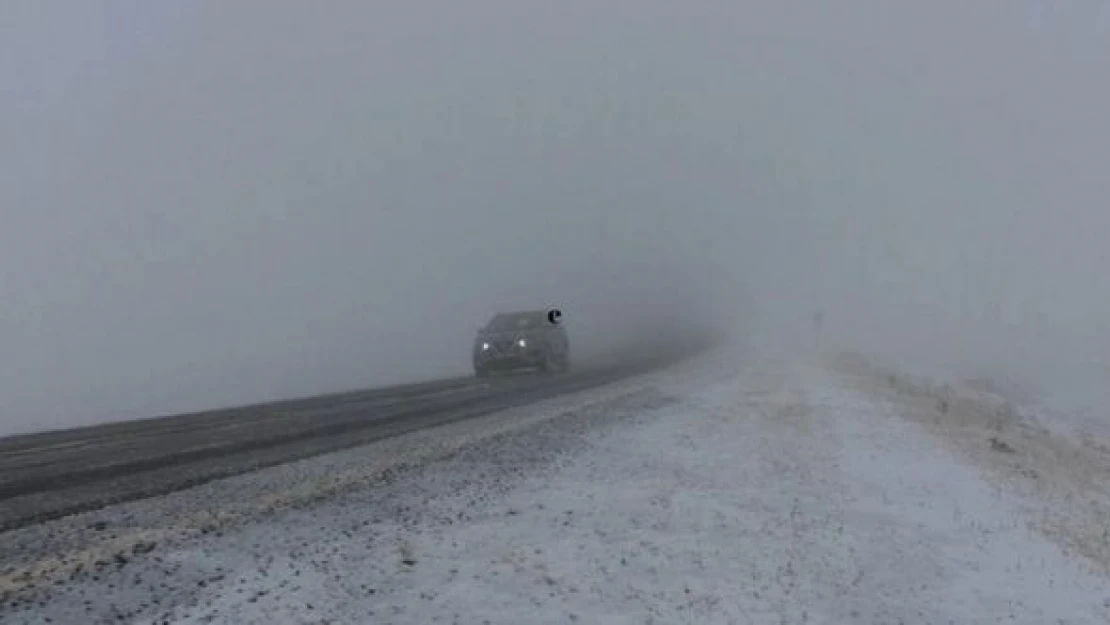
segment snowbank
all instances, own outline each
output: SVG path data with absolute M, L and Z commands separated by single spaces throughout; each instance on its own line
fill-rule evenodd
M 882 400 L 891 413 L 917 423 L 965 462 L 979 470 L 996 488 L 1024 497 L 1027 518 L 1046 536 L 1062 548 L 1081 557 L 1103 573 L 1110 573 L 1110 438 L 1100 429 L 1085 426 L 1084 420 L 1050 409 L 1027 392 L 989 380 L 948 381 L 881 368 L 858 357 L 841 357 L 833 365 L 850 384 Z

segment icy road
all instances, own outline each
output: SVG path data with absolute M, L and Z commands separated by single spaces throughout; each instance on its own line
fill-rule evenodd
M 196 488 L 0 534 L 2 562 L 0 623 L 372 623 L 789 624 L 1110 623 L 1107 533 L 1110 447 L 1054 432 L 967 390 L 924 388 L 848 361 L 763 361 L 731 369 L 711 359 L 482 417 L 215 482 Z

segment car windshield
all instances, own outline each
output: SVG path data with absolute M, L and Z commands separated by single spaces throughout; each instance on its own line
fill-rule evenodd
M 531 329 L 540 326 L 544 320 L 543 315 L 539 313 L 515 313 L 495 316 L 487 326 L 487 330 L 492 331 L 506 331 Z

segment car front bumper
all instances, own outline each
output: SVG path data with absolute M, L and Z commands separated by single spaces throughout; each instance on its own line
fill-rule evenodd
M 510 350 L 496 351 L 492 350 L 476 352 L 473 359 L 473 366 L 477 369 L 489 370 L 510 369 L 541 366 L 544 361 L 544 351 L 537 348 L 515 348 Z

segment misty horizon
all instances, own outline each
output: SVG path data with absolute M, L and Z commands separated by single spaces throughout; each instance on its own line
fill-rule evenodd
M 0 252 L 3 346 L 0 356 L 0 435 L 466 374 L 474 331 L 497 311 L 558 306 L 564 313 L 576 353 L 604 350 L 654 333 L 663 317 L 726 330 L 752 349 L 809 349 L 813 311 L 823 310 L 827 343 L 961 376 L 1005 376 L 1050 390 L 1099 387 L 1110 350 L 1107 243 L 1110 239 L 1110 87 L 1100 78 L 1110 57 L 1110 5 L 1100 2 L 940 2 L 903 7 L 863 0 L 802 8 L 770 2 L 440 3 L 389 6 L 349 1 L 311 7 L 299 2 L 55 5 L 19 0 L 0 9 Z

